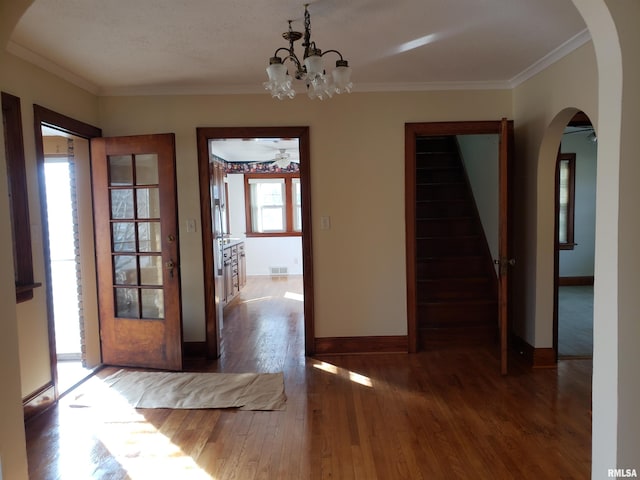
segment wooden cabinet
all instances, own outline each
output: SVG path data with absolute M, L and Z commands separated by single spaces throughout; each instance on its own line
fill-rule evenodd
M 223 251 L 223 265 L 224 287 L 224 298 L 225 304 L 229 303 L 240 291 L 240 289 L 246 285 L 246 268 L 245 247 L 243 242 L 228 244 Z
M 239 289 L 243 288 L 246 284 L 246 265 L 245 246 L 243 242 L 238 245 L 238 271 Z

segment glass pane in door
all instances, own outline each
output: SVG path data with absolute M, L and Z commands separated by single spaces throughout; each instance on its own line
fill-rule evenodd
M 143 252 L 161 252 L 161 231 L 160 222 L 138 222 L 138 232 L 139 244 L 138 251 Z
M 132 155 L 121 155 L 117 156 L 109 156 L 109 182 L 110 186 L 120 186 L 133 185 L 133 170 Z
M 122 318 L 139 318 L 138 290 L 134 288 L 117 288 L 115 291 L 115 316 Z
M 111 224 L 114 300 L 116 317 L 138 319 L 164 319 L 163 263 L 161 255 L 162 249 L 162 235 L 160 219 L 160 202 L 158 178 L 158 159 L 156 153 L 142 155 L 122 155 L 109 157 L 110 219 Z
M 133 189 L 111 189 L 111 215 L 113 219 L 130 219 L 134 218 L 134 204 Z
M 158 158 L 157 154 L 140 154 L 135 156 L 136 181 L 136 185 L 158 185 Z
M 138 218 L 143 219 L 159 218 L 160 214 L 160 209 L 159 190 L 156 186 L 151 188 L 137 188 L 136 190 L 137 212 Z
M 162 289 L 144 289 L 141 296 L 142 306 L 142 318 L 149 319 L 160 319 L 164 318 L 163 292 Z
M 135 239 L 136 230 L 134 222 L 115 222 L 111 224 L 112 232 L 112 248 L 113 252 L 136 252 L 136 237 Z

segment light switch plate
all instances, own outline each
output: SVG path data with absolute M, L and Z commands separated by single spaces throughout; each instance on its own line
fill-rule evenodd
M 330 217 L 328 216 L 321 216 L 320 219 L 320 226 L 321 230 L 328 230 L 331 228 L 331 224 Z

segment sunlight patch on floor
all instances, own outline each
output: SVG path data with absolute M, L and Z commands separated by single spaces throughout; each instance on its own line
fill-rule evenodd
M 287 291 L 284 295 L 284 298 L 290 299 L 302 302 L 304 301 L 304 295 Z
M 373 384 L 371 378 L 326 362 L 320 361 L 313 364 L 313 367 L 332 374 L 340 376 L 346 378 L 355 383 L 368 387 L 372 388 Z
M 95 377 L 85 384 L 88 388 L 82 388 L 75 394 L 71 394 L 66 401 L 68 408 L 85 410 L 87 416 L 81 426 L 102 443 L 112 456 L 128 474 L 131 480 L 161 479 L 216 480 L 199 467 L 195 460 L 148 421 L 140 411 L 129 405 L 125 399 Z M 71 462 L 78 457 L 78 451 L 73 449 L 73 445 L 69 443 L 69 449 L 64 455 Z

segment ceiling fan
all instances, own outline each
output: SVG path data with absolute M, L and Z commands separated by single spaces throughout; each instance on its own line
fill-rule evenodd
M 283 169 L 289 166 L 292 161 L 291 156 L 284 148 L 280 148 L 278 153 L 276 153 L 274 160 L 271 164 L 271 166 L 276 166 Z

